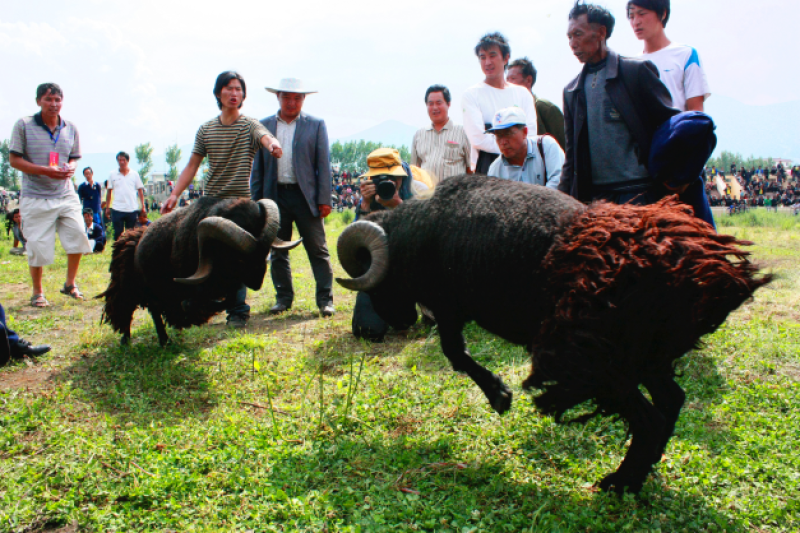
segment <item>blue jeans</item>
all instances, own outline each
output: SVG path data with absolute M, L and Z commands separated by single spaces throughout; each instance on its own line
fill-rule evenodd
M 247 290 L 246 285 L 242 284 L 236 289 L 230 291 L 226 297 L 226 300 L 232 302 L 231 306 L 226 311 L 229 318 L 237 316 L 247 319 L 250 317 L 250 307 L 246 302 Z
M 133 229 L 138 219 L 139 211 L 129 212 L 122 212 L 111 209 L 111 218 L 114 234 L 114 240 L 116 241 L 123 232 L 128 229 Z

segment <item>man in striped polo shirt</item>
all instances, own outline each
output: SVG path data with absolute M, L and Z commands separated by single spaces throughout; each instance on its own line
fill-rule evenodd
M 74 125 L 60 117 L 63 95 L 61 88 L 55 82 L 38 85 L 36 99 L 41 111 L 35 115 L 22 118 L 14 125 L 9 148 L 11 166 L 23 173 L 20 211 L 25 235 L 27 239 L 28 262 L 33 286 L 31 304 L 37 307 L 44 307 L 48 305 L 42 286 L 43 267 L 53 263 L 55 252 L 55 234 L 58 230 L 62 246 L 68 255 L 66 282 L 60 292 L 76 299 L 84 299 L 75 282 L 82 254 L 92 253 L 85 231 L 80 200 L 76 193 L 71 179 L 74 174 L 77 161 L 81 157 L 78 131 Z
M 449 110 L 451 103 L 451 97 L 449 89 L 442 85 L 433 85 L 426 90 L 425 100 L 429 116 L 431 120 L 431 126 L 417 130 L 412 143 L 410 164 L 421 168 L 433 176 L 435 181 L 434 185 L 450 177 L 467 173 L 471 173 L 471 146 L 462 126 L 454 124 L 449 116 Z
M 230 70 L 219 75 L 213 91 L 222 114 L 204 124 L 198 130 L 192 154 L 187 165 L 181 174 L 170 196 L 164 203 L 162 214 L 170 213 L 175 207 L 181 194 L 193 180 L 204 158 L 208 157 L 208 171 L 205 181 L 205 195 L 220 198 L 241 198 L 250 199 L 250 172 L 255 154 L 262 147 L 279 159 L 282 154 L 281 146 L 272 134 L 257 120 L 241 114 L 240 109 L 246 97 L 246 84 L 241 75 Z M 226 300 L 234 302 L 228 310 L 227 323 L 229 327 L 242 328 L 247 325 L 250 309 L 246 302 L 246 288 L 243 283 L 235 293 L 227 296 Z

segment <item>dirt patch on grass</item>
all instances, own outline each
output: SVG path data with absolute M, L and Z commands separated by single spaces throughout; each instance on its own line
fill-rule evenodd
M 785 365 L 781 369 L 781 373 L 786 376 L 800 383 L 800 365 L 790 363 Z
M 18 371 L 0 373 L 0 392 L 4 392 L 12 390 L 28 390 L 26 391 L 38 390 L 50 384 L 51 380 L 56 374 L 56 372 L 33 366 L 25 368 Z

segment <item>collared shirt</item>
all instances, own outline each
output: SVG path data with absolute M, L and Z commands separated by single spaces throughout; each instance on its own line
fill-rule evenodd
M 77 129 L 71 122 L 64 120 L 59 116 L 59 126 L 52 133 L 41 117 L 41 112 L 31 116 L 25 117 L 17 121 L 13 128 L 9 148 L 9 152 L 19 156 L 36 165 L 45 166 L 50 165 L 50 152 L 58 153 L 58 165 L 65 165 L 69 160 L 81 159 L 79 135 Z M 40 175 L 30 175 L 23 172 L 22 187 L 22 196 L 43 199 L 58 199 L 74 194 L 74 185 L 71 180 L 59 180 Z
M 277 120 L 276 136 L 282 148 L 282 156 L 278 160 L 278 183 L 283 184 L 298 184 L 293 166 L 292 155 L 293 142 L 296 130 L 297 118 L 290 123 L 283 120 L 278 113 Z
M 410 164 L 417 166 L 428 172 L 435 180 L 435 185 L 447 178 L 465 173 L 470 166 L 471 146 L 462 126 L 454 125 L 451 118 L 441 130 L 437 132 L 433 125 L 417 131 L 412 142 Z
M 546 156 L 544 165 L 538 150 L 537 142 L 531 138 L 527 138 L 528 149 L 526 159 L 522 166 L 511 165 L 504 155 L 496 159 L 489 168 L 488 175 L 494 177 L 537 185 L 546 186 L 557 190 L 560 182 L 561 172 L 564 161 L 564 153 L 555 139 L 546 135 L 543 139 L 543 150 Z M 544 177 L 545 163 L 547 169 L 547 183 L 544 182 Z

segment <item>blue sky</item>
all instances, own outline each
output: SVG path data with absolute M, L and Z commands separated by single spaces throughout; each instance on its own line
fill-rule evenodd
M 43 81 L 56 81 L 66 91 L 63 115 L 79 125 L 84 153 L 131 151 L 136 143 L 151 141 L 159 153 L 170 143 L 190 144 L 199 125 L 217 114 L 212 92 L 214 79 L 221 70 L 238 69 L 248 82 L 248 98 L 242 111 L 259 119 L 276 112 L 276 100 L 262 88 L 284 77 L 299 77 L 321 92 L 307 98 L 306 111 L 326 119 L 332 137 L 344 137 L 392 118 L 418 127 L 428 122 L 423 100 L 426 87 L 439 82 L 450 87 L 454 100 L 450 115 L 460 123 L 460 97 L 465 89 L 483 78 L 472 49 L 482 33 L 501 30 L 511 41 L 512 59 L 527 54 L 540 70 L 536 93 L 560 104 L 562 87 L 579 72 L 580 64 L 572 57 L 565 36 L 570 0 L 483 1 L 435 2 L 412 0 L 401 3 L 377 3 L 373 1 L 231 2 L 144 0 L 129 2 L 96 0 L 8 2 L 0 13 L 0 63 L 3 74 L 0 89 L 0 138 L 8 138 L 15 119 L 35 111 L 35 86 Z M 790 21 L 800 19 L 800 1 L 673 0 L 673 14 L 667 31 L 672 40 L 696 46 L 705 64 L 713 91 L 748 104 L 766 104 L 796 100 L 800 77 L 794 58 L 797 48 Z M 617 27 L 609 45 L 622 54 L 637 55 L 642 49 L 625 18 L 625 0 L 603 2 L 617 17 Z

